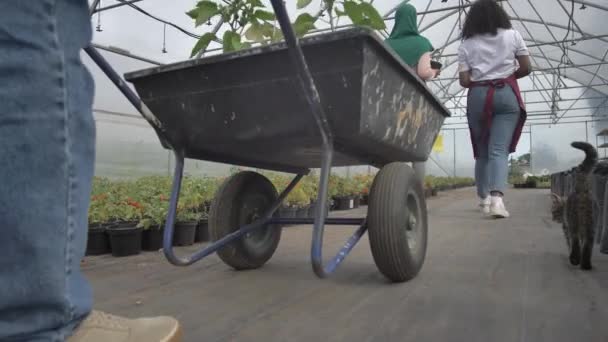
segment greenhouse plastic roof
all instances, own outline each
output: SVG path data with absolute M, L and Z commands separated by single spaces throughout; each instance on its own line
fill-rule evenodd
M 608 25 L 604 22 L 608 17 L 608 0 L 497 0 L 509 15 L 513 25 L 522 35 L 528 46 L 534 71 L 530 76 L 519 81 L 528 112 L 527 125 L 544 125 L 591 122 L 599 121 L 597 127 L 606 125 L 608 117 Z M 457 51 L 460 44 L 461 28 L 467 12 L 473 1 L 467 0 L 409 0 L 418 10 L 418 20 L 421 33 L 431 40 L 436 50 L 434 55 L 444 66 L 440 77 L 428 83 L 429 89 L 452 111 L 452 117 L 446 121 L 444 128 L 466 129 L 466 91 L 459 85 L 457 67 Z M 386 37 L 393 25 L 393 13 L 400 0 L 375 0 L 374 4 L 385 16 L 387 28 L 382 34 Z M 127 1 L 120 0 L 107 8 L 124 5 Z M 324 27 L 310 33 L 329 30 L 329 24 Z M 288 1 L 287 5 L 295 8 L 295 1 Z M 221 27 L 221 22 L 215 26 L 215 31 Z M 321 6 L 321 0 L 313 0 Z
M 608 0 L 502 0 L 501 4 L 511 18 L 513 26 L 521 33 L 528 46 L 534 71 L 529 78 L 519 81 L 527 104 L 529 115 L 528 124 L 547 124 L 588 121 L 607 117 L 608 111 L 608 26 L 605 22 L 608 18 Z M 420 32 L 432 41 L 436 49 L 435 53 L 444 66 L 441 76 L 429 83 L 429 87 L 453 111 L 453 118 L 446 123 L 454 127 L 465 123 L 466 92 L 457 82 L 457 50 L 460 43 L 460 32 L 468 8 L 472 3 L 465 0 L 422 0 L 409 2 L 418 7 Z M 392 27 L 392 10 L 386 16 L 388 28 Z

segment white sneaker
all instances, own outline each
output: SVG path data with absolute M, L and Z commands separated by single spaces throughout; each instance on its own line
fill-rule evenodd
M 482 213 L 487 215 L 488 214 L 490 213 L 490 206 L 491 202 L 490 197 L 485 197 L 487 198 L 481 198 L 480 201 L 479 206 Z
M 502 197 L 498 196 L 491 196 L 490 203 L 490 209 L 489 207 L 490 215 L 494 218 L 507 218 L 511 215 L 509 213 L 505 208 L 505 206 Z

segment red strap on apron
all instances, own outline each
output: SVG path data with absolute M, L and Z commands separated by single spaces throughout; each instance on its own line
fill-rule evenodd
M 483 118 L 484 124 L 482 130 L 482 141 L 487 144 L 488 142 L 492 122 L 493 108 L 493 98 L 497 88 L 503 88 L 506 84 L 512 89 L 516 97 L 520 107 L 520 117 L 519 119 L 511 141 L 509 152 L 514 153 L 523 129 L 527 115 L 516 77 L 513 75 L 504 79 L 472 82 L 469 89 L 468 96 L 470 95 L 470 89 L 476 87 L 487 86 L 488 88 L 483 110 Z M 475 158 L 478 158 L 478 152 L 473 132 L 469 123 L 470 134 L 472 142 L 473 150 Z

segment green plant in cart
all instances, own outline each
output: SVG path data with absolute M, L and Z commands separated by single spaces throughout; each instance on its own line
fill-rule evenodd
M 186 13 L 194 22 L 195 28 L 205 24 L 212 25 L 212 21 L 220 21 L 228 27 L 223 33 L 221 40 L 212 32 L 205 32 L 192 49 L 191 56 L 195 55 L 201 50 L 205 51 L 212 41 L 221 41 L 224 53 L 251 47 L 255 43 L 265 44 L 269 42 L 276 42 L 282 39 L 282 33 L 276 21 L 275 15 L 272 9 L 260 0 L 202 0 L 197 3 L 196 7 Z M 313 0 L 296 0 L 297 15 L 292 25 L 297 36 L 301 37 L 318 27 L 321 15 L 327 17 L 332 27 L 341 18 L 347 18 L 355 25 L 380 30 L 386 27 L 382 17 L 373 5 L 373 1 L 357 0 L 322 0 L 322 9 L 313 12 L 307 11 Z

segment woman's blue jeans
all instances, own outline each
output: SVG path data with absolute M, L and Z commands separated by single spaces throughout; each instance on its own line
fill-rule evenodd
M 488 139 L 483 139 L 484 127 L 484 116 L 483 111 L 488 87 L 483 86 L 471 88 L 468 100 L 468 122 L 471 129 L 473 143 L 477 146 L 478 156 L 475 166 L 475 174 L 478 196 L 484 199 L 494 191 L 503 193 L 507 185 L 508 175 L 508 162 L 509 150 L 520 115 L 520 108 L 516 96 L 508 84 L 503 87 L 496 88 L 493 99 L 492 114 L 492 121 Z
M 87 0 L 54 0 L 16 1 L 0 1 L 0 267 L 0 341 L 63 341 L 80 321 L 90 312 L 92 304 L 91 290 L 80 269 L 80 262 L 84 254 L 87 236 L 87 213 L 95 160 L 95 124 L 91 113 L 94 87 L 92 78 L 81 62 L 80 53 L 91 41 L 91 29 Z

